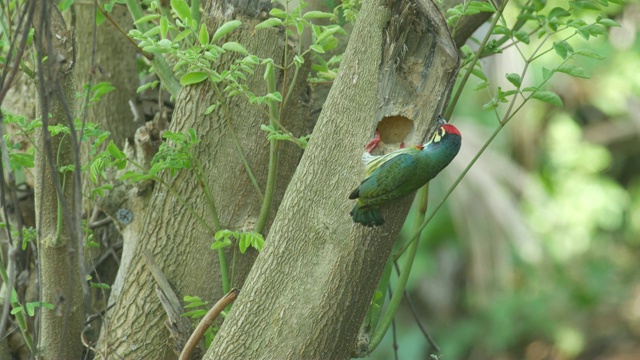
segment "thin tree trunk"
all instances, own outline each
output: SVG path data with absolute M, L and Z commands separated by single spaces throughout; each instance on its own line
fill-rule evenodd
M 133 27 L 133 21 L 125 5 L 116 4 L 109 14 L 110 18 L 97 27 L 95 18 L 96 10 L 93 2 L 76 2 L 71 9 L 71 17 L 75 22 L 78 53 L 83 55 L 78 58 L 76 70 L 77 76 L 77 87 L 83 95 L 78 99 L 79 106 L 85 99 L 86 92 L 85 85 L 91 83 L 92 87 L 101 82 L 109 82 L 116 89 L 103 96 L 100 101 L 89 105 L 79 116 L 88 122 L 98 124 L 102 130 L 110 132 L 110 138 L 119 148 L 123 148 L 126 140 L 132 145 L 135 132 L 140 123 L 135 124 L 129 102 L 135 98 L 138 85 L 137 52 L 125 34 Z M 113 283 L 118 270 L 115 262 L 107 262 L 105 266 L 96 267 L 92 260 L 113 249 L 114 245 L 124 236 L 112 224 L 93 230 L 94 239 L 101 239 L 102 248 L 86 248 L 87 268 L 95 271 L 93 277 L 95 282 Z M 92 299 L 95 310 L 107 308 L 105 291 L 101 289 L 92 289 L 93 293 Z M 123 204 L 130 194 L 123 194 L 117 201 L 117 208 L 101 208 L 102 211 L 113 218 L 119 208 L 130 208 Z M 92 198 L 84 197 L 83 210 L 90 223 L 96 205 Z M 83 143 L 82 150 L 83 164 L 90 160 L 91 143 Z M 83 183 L 83 194 L 89 194 L 97 185 L 87 177 Z M 127 237 L 123 245 L 123 253 L 134 247 L 137 237 Z M 119 266 L 124 269 L 128 268 L 130 257 L 120 258 Z M 149 196 L 144 197 L 134 196 L 140 204 L 147 205 Z M 109 142 L 105 141 L 97 151 L 104 150 Z M 98 176 L 98 186 L 107 181 Z M 116 286 L 112 286 L 113 293 L 117 293 L 120 289 Z M 136 220 L 131 226 L 137 226 L 140 221 Z
M 134 26 L 127 8 L 123 5 L 116 4 L 109 15 L 125 33 L 121 33 L 110 21 L 106 20 L 96 28 L 94 16 L 96 10 L 93 3 L 82 2 L 74 4 L 74 14 L 78 52 L 83 55 L 78 58 L 77 70 L 78 78 L 78 89 L 82 90 L 83 98 L 86 91 L 83 87 L 91 79 L 93 86 L 99 82 L 110 82 L 115 90 L 103 96 L 100 101 L 91 105 L 87 111 L 87 120 L 99 124 L 102 129 L 111 133 L 111 138 L 118 147 L 122 148 L 126 138 L 132 143 L 133 137 L 138 126 L 134 123 L 129 101 L 134 99 L 139 84 L 137 71 L 136 48 L 127 40 L 126 33 Z
M 67 27 L 59 11 L 50 3 L 38 2 L 34 24 L 38 43 L 39 57 L 47 55 L 49 59 L 39 66 L 39 116 L 43 117 L 43 126 L 37 134 L 35 163 L 36 169 L 35 191 L 36 221 L 38 228 L 38 254 L 40 277 L 40 301 L 55 305 L 55 310 L 42 309 L 41 316 L 38 347 L 40 351 L 39 359 L 80 359 L 83 345 L 79 342 L 84 316 L 82 284 L 83 279 L 79 268 L 77 234 L 74 210 L 80 211 L 73 201 L 76 195 L 74 188 L 78 185 L 73 172 L 60 173 L 60 167 L 77 164 L 70 135 L 60 134 L 51 138 L 47 147 L 47 116 L 49 126 L 68 125 L 73 116 L 73 101 L 75 93 L 73 71 L 75 49 L 72 33 Z M 59 185 L 62 192 L 55 190 Z
M 122 291 L 116 301 L 116 306 L 108 312 L 98 348 L 100 354 L 107 357 L 168 359 L 176 358 L 167 341 L 168 333 L 164 324 L 166 317 L 155 292 L 156 284 L 142 260 L 144 251 L 148 249 L 180 298 L 187 295 L 213 300 L 222 296 L 218 255 L 209 248 L 214 239 L 186 208 L 162 184 L 156 184 L 147 214 L 134 212 L 133 216 L 146 217 L 133 257 L 135 261 L 124 275 Z M 265 133 L 259 126 L 268 122 L 263 111 L 249 104 L 243 96 L 223 100 L 227 106 L 220 106 L 209 115 L 204 115 L 206 108 L 218 101 L 216 90 L 209 84 L 184 87 L 178 96 L 170 128 L 173 132 L 194 129 L 201 141 L 193 150 L 202 164 L 206 181 L 211 190 L 222 228 L 243 231 L 253 231 L 261 206 L 261 202 L 242 162 L 232 134 L 234 132 L 244 155 L 262 191 L 266 182 L 269 148 Z M 242 27 L 228 36 L 228 41 L 239 41 L 251 53 L 263 58 L 273 58 L 277 64 L 283 63 L 284 42 L 276 29 L 253 30 L 253 26 L 262 20 L 253 16 L 270 7 L 270 1 L 235 5 L 232 12 L 226 11 L 213 4 L 207 4 L 203 16 L 212 34 L 217 26 L 228 20 L 220 14 L 243 21 Z M 213 224 L 201 186 L 192 172 L 183 171 L 172 178 L 165 175 L 164 180 L 213 228 Z M 311 64 L 307 64 L 300 70 L 292 99 L 285 110 L 285 126 L 300 137 L 308 106 L 299 96 L 306 91 L 306 78 Z M 278 175 L 278 182 L 273 209 L 277 209 L 287 184 L 297 164 L 301 150 L 288 143 L 282 145 Z M 236 254 L 233 286 L 241 286 L 255 258 L 255 252 L 250 250 L 243 255 Z M 252 76 L 248 76 L 246 84 L 255 94 L 265 94 L 266 85 L 262 77 L 265 68 L 259 67 Z M 228 56 L 218 65 L 221 72 L 238 57 Z M 228 264 L 232 267 L 233 249 L 227 252 Z M 278 74 L 278 89 L 282 88 L 283 76 Z
M 347 199 L 349 192 L 358 185 L 363 175 L 360 158 L 366 141 L 370 139 L 379 121 L 386 118 L 399 127 L 406 122 L 398 119 L 404 117 L 413 121 L 413 129 L 404 140 L 411 145 L 422 141 L 436 116 L 442 111 L 453 85 L 458 65 L 457 51 L 441 14 L 432 2 L 427 0 L 390 2 L 383 0 L 372 0 L 364 3 L 347 48 L 339 74 L 328 97 L 310 143 L 288 188 L 264 247 L 257 259 L 238 298 L 206 355 L 205 359 L 348 359 L 355 347 L 356 337 L 377 284 L 408 210 L 411 199 L 405 199 L 383 209 L 386 225 L 371 230 L 354 223 L 348 214 L 354 202 Z

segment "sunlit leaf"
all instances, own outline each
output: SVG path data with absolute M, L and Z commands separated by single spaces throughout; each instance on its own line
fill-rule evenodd
M 331 13 L 328 13 L 320 11 L 308 11 L 310 12 L 306 12 L 303 16 L 304 19 L 326 18 L 331 18 L 335 16 Z
M 180 82 L 183 86 L 195 84 L 202 82 L 206 80 L 208 76 L 205 72 L 199 72 L 195 71 L 197 72 L 190 72 L 185 74 L 180 78 Z
M 241 25 L 241 21 L 237 20 L 232 20 L 221 25 L 216 31 L 211 39 L 212 44 L 213 43 L 215 42 L 223 36 L 234 30 L 240 26 Z
M 561 107 L 563 106 L 563 103 L 561 99 L 556 93 L 549 91 L 537 91 L 532 94 L 531 97 L 538 100 L 543 101 L 556 106 Z
M 567 64 L 559 66 L 555 71 L 565 73 L 574 77 L 584 78 L 586 79 L 591 78 L 589 74 L 586 70 L 581 67 L 574 65 L 570 65 Z
M 247 55 L 249 53 L 248 52 L 242 45 L 237 42 L 228 42 L 222 45 L 223 49 L 240 53 Z
M 574 52 L 574 54 L 583 56 L 594 59 L 601 60 L 605 59 L 605 57 L 594 51 L 589 49 L 579 49 Z
M 520 75 L 513 73 L 507 73 L 506 76 L 507 80 L 512 84 L 517 87 L 520 87 L 521 85 L 521 79 Z
M 199 41 L 202 46 L 208 45 L 209 43 L 209 35 L 206 24 L 202 24 L 200 29 L 199 36 Z
M 171 0 L 170 3 L 171 7 L 174 12 L 180 19 L 184 21 L 190 17 L 190 11 L 189 6 L 186 1 L 182 0 Z
M 262 22 L 254 27 L 255 29 L 259 29 L 273 27 L 281 25 L 283 23 L 281 19 L 272 17 Z

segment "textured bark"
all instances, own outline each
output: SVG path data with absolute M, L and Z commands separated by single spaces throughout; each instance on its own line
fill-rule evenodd
M 92 2 L 81 2 L 74 5 L 76 36 L 79 56 L 76 70 L 78 89 L 82 89 L 83 99 L 86 92 L 83 86 L 89 82 L 90 76 L 93 85 L 99 82 L 109 82 L 117 89 L 101 97 L 101 101 L 93 104 L 89 108 L 87 114 L 87 121 L 99 124 L 102 129 L 111 132 L 111 138 L 118 147 L 122 148 L 126 139 L 132 140 L 136 129 L 129 103 L 135 97 L 138 84 L 136 50 L 124 34 L 120 33 L 111 22 L 105 21 L 95 29 L 95 22 L 94 15 L 96 11 Z M 132 19 L 125 6 L 116 4 L 110 13 L 110 17 L 117 22 L 120 28 L 126 33 L 133 27 Z M 94 30 L 98 30 L 95 34 L 95 53 L 93 53 L 94 41 Z
M 166 318 L 155 293 L 155 282 L 142 260 L 142 253 L 148 249 L 180 298 L 186 295 L 197 296 L 211 301 L 222 296 L 217 253 L 209 248 L 214 239 L 194 218 L 180 202 L 160 184 L 155 184 L 147 214 L 134 212 L 133 217 L 144 217 L 144 227 L 138 235 L 140 241 L 133 251 L 134 262 L 123 276 L 123 286 L 114 308 L 108 312 L 97 353 L 106 357 L 169 359 L 175 358 L 167 342 L 168 332 L 163 324 Z M 236 150 L 225 115 L 224 106 L 219 106 L 211 115 L 204 115 L 205 109 L 217 101 L 214 89 L 208 83 L 183 88 L 178 96 L 170 127 L 170 131 L 185 131 L 192 127 L 202 142 L 193 150 L 203 166 L 206 180 L 211 190 L 220 219 L 221 227 L 235 230 L 252 231 L 262 205 Z M 227 41 L 239 41 L 251 53 L 263 58 L 272 58 L 279 64 L 283 63 L 283 34 L 275 29 L 253 30 L 253 26 L 264 19 L 256 18 L 269 12 L 270 1 L 230 5 L 224 9 L 208 3 L 202 18 L 207 21 L 211 34 L 220 23 L 229 20 L 221 14 L 243 21 L 242 27 L 229 35 Z M 268 122 L 263 111 L 249 105 L 243 95 L 226 100 L 233 128 L 240 142 L 241 147 L 261 188 L 266 182 L 269 149 L 265 134 L 259 126 Z M 306 79 L 310 64 L 306 64 L 299 74 L 297 84 L 293 91 L 294 96 L 285 110 L 285 126 L 299 137 L 308 109 Z M 181 172 L 172 178 L 166 175 L 165 179 L 204 219 L 210 219 L 204 194 L 192 172 Z M 281 147 L 278 183 L 273 209 L 277 209 L 289 179 L 292 175 L 301 153 L 294 145 L 286 143 Z M 249 251 L 243 256 L 237 255 L 233 286 L 242 286 L 243 281 L 255 258 L 254 251 Z M 260 67 L 247 80 L 247 85 L 256 95 L 267 92 L 262 75 L 265 69 Z M 237 57 L 229 54 L 219 65 L 219 71 L 227 68 Z M 231 262 L 232 253 L 228 252 L 229 266 Z M 279 82 L 284 81 L 279 73 Z
M 135 98 L 138 82 L 136 50 L 125 35 L 111 22 L 112 19 L 125 34 L 133 27 L 133 22 L 126 6 L 116 4 L 109 14 L 111 20 L 105 20 L 101 25 L 96 27 L 95 17 L 96 9 L 93 2 L 75 2 L 70 15 L 75 24 L 77 45 L 79 55 L 76 68 L 77 86 L 82 95 L 78 100 L 78 108 L 85 99 L 86 91 L 84 86 L 90 82 L 93 86 L 100 82 L 109 82 L 116 89 L 103 96 L 99 102 L 91 104 L 80 116 L 88 122 L 95 123 L 102 129 L 111 133 L 110 138 L 119 148 L 123 148 L 127 139 L 132 144 L 136 129 L 140 124 L 134 123 L 129 101 Z M 96 267 L 93 259 L 99 259 L 106 252 L 113 251 L 113 246 L 123 237 L 112 224 L 94 230 L 94 238 L 100 240 L 102 247 L 85 249 L 88 269 Z M 93 275 L 97 282 L 112 283 L 119 268 L 107 262 L 105 266 L 99 266 Z M 106 308 L 105 290 L 94 289 L 93 306 L 97 309 Z M 149 196 L 141 197 L 131 194 L 122 194 L 118 201 L 120 205 L 130 199 L 135 199 L 143 206 L 147 206 Z M 83 182 L 83 194 L 89 194 L 97 186 L 86 175 Z M 83 143 L 82 150 L 83 164 L 90 160 L 91 143 Z M 89 198 L 85 198 L 83 203 L 84 213 L 93 215 L 95 205 Z M 127 237 L 123 243 L 123 253 L 132 248 L 138 237 Z M 120 266 L 127 269 L 129 257 L 120 260 Z M 113 217 L 120 206 L 111 212 L 104 208 L 99 209 Z M 101 185 L 105 182 L 99 176 L 97 185 Z M 106 148 L 108 141 L 102 144 L 100 151 Z M 128 209 L 132 206 L 121 206 Z
M 79 359 L 82 354 L 82 344 L 78 341 L 84 319 L 83 296 L 81 282 L 84 280 L 78 266 L 77 256 L 76 229 L 69 231 L 69 227 L 75 228 L 70 211 L 78 208 L 73 205 L 75 181 L 72 171 L 62 175 L 57 167 L 76 164 L 70 136 L 59 135 L 52 137 L 50 147 L 45 146 L 44 138 L 46 129 L 41 129 L 36 135 L 36 155 L 35 159 L 36 173 L 35 189 L 36 221 L 38 225 L 38 254 L 40 270 L 40 301 L 52 304 L 56 307 L 52 310 L 44 309 L 41 313 L 39 339 L 39 359 Z M 72 32 L 68 29 L 57 8 L 38 3 L 34 20 L 35 33 L 43 43 L 48 60 L 41 68 L 44 82 L 39 84 L 39 115 L 50 113 L 49 125 L 68 124 L 69 116 L 73 116 L 73 101 L 75 93 L 73 72 L 74 56 L 75 52 Z M 54 185 L 54 173 L 58 173 L 62 187 L 62 197 L 59 198 Z M 53 158 L 56 168 L 51 168 L 47 156 L 48 152 Z M 51 26 L 51 33 L 39 31 Z M 64 221 L 58 222 L 65 212 L 68 211 Z M 59 202 L 65 204 L 65 208 L 59 208 Z M 69 108 L 72 113 L 68 114 L 64 107 Z M 41 26 L 42 21 L 48 25 Z M 48 46 L 50 40 L 52 47 Z
M 404 199 L 384 208 L 386 225 L 371 230 L 354 223 L 348 214 L 353 202 L 347 199 L 349 192 L 359 184 L 363 174 L 360 157 L 364 146 L 380 120 L 386 117 L 402 116 L 414 121 L 414 129 L 404 141 L 413 144 L 423 139 L 435 117 L 443 109 L 454 82 L 458 64 L 456 49 L 440 12 L 431 1 L 372 1 L 365 2 L 347 48 L 339 74 L 328 97 L 310 143 L 288 188 L 263 250 L 258 257 L 237 300 L 205 357 L 209 359 L 346 359 L 354 349 L 357 334 L 378 281 L 408 210 L 411 199 Z

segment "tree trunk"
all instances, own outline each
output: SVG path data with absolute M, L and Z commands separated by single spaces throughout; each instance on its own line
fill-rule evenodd
M 73 172 L 60 172 L 60 167 L 77 164 L 70 135 L 59 134 L 50 138 L 46 125 L 68 125 L 73 116 L 73 101 L 75 93 L 73 71 L 75 49 L 72 33 L 67 27 L 56 7 L 47 2 L 38 2 L 33 23 L 37 37 L 39 58 L 47 54 L 48 60 L 39 66 L 39 114 L 43 119 L 43 127 L 36 135 L 36 155 L 35 159 L 36 173 L 35 189 L 36 221 L 38 225 L 38 254 L 40 277 L 40 301 L 55 305 L 55 310 L 42 309 L 38 347 L 40 351 L 39 359 L 80 359 L 82 354 L 82 345 L 79 341 L 84 319 L 83 294 L 81 285 L 84 280 L 79 270 L 78 249 L 77 213 L 78 208 L 75 204 L 77 182 Z M 60 186 L 61 194 L 55 189 Z
M 87 120 L 99 124 L 102 129 L 111 132 L 111 138 L 118 147 L 122 148 L 126 138 L 132 143 L 133 137 L 138 126 L 134 123 L 129 101 L 135 98 L 137 88 L 139 84 L 137 73 L 136 49 L 128 40 L 125 34 L 120 33 L 110 21 L 106 20 L 96 28 L 94 16 L 96 10 L 92 2 L 82 2 L 74 4 L 74 14 L 78 51 L 82 56 L 78 58 L 77 72 L 78 82 L 78 89 L 82 89 L 82 101 L 86 92 L 83 85 L 88 84 L 90 77 L 93 85 L 99 82 L 109 82 L 114 86 L 115 90 L 103 96 L 100 101 L 91 105 L 87 111 Z M 116 4 L 110 13 L 111 17 L 126 34 L 134 26 L 127 8 L 123 5 Z
M 109 82 L 116 89 L 103 96 L 100 101 L 89 105 L 84 113 L 79 115 L 85 120 L 99 125 L 102 130 L 110 132 L 110 138 L 119 148 L 123 148 L 127 139 L 129 144 L 133 144 L 134 135 L 139 123 L 135 124 L 129 102 L 134 100 L 139 83 L 136 57 L 137 51 L 125 35 L 133 26 L 133 22 L 126 6 L 116 4 L 109 14 L 110 18 L 97 27 L 94 15 L 97 11 L 93 2 L 76 2 L 72 8 L 71 17 L 75 23 L 78 53 L 83 55 L 78 58 L 76 70 L 77 76 L 77 87 L 83 94 L 78 100 L 78 108 L 85 100 L 86 90 L 84 86 L 89 83 L 93 86 L 100 82 Z M 93 230 L 94 239 L 101 239 L 102 248 L 85 248 L 87 268 L 97 282 L 112 284 L 119 268 L 114 262 L 107 262 L 105 266 L 96 267 L 93 261 L 109 251 L 113 251 L 113 247 L 123 236 L 117 231 L 116 226 L 112 224 Z M 137 198 L 139 204 L 147 205 L 149 196 L 141 197 L 124 193 L 118 200 L 117 208 L 99 209 L 113 218 L 119 208 L 130 208 L 123 205 L 124 199 L 131 197 Z M 105 291 L 101 289 L 92 289 L 93 308 L 102 309 L 107 308 Z M 90 222 L 98 219 L 91 220 L 96 205 L 94 200 L 84 197 L 83 210 Z M 97 186 L 86 176 L 83 182 L 83 194 L 89 194 Z M 91 143 L 83 143 L 82 148 L 83 164 L 90 160 Z M 123 253 L 134 247 L 136 238 L 127 237 L 123 245 Z M 127 269 L 130 257 L 121 258 L 119 266 Z M 104 150 L 109 141 L 103 143 L 99 151 Z M 98 186 L 106 181 L 98 176 Z M 115 22 L 125 34 L 120 32 L 111 21 Z M 112 286 L 112 290 L 117 294 L 118 286 Z
M 411 144 L 420 142 L 444 106 L 454 83 L 458 64 L 457 52 L 442 15 L 430 0 L 388 2 L 384 0 L 372 0 L 364 3 L 347 48 L 339 74 L 328 97 L 310 143 L 288 188 L 266 242 L 229 314 L 206 355 L 207 359 L 249 358 L 254 359 L 347 359 L 355 348 L 356 337 L 381 274 L 409 208 L 411 199 L 404 199 L 384 208 L 386 225 L 371 230 L 354 223 L 348 214 L 354 203 L 346 197 L 358 185 L 363 175 L 361 157 L 363 146 L 381 120 L 389 123 L 387 137 L 395 142 L 395 133 L 406 133 L 405 125 L 409 120 L 413 124 L 404 140 Z
M 176 358 L 167 343 L 168 333 L 164 324 L 166 317 L 155 292 L 156 283 L 143 262 L 143 252 L 148 249 L 180 298 L 187 295 L 213 300 L 222 296 L 217 254 L 209 248 L 214 240 L 211 235 L 169 191 L 160 184 L 156 184 L 147 213 L 133 213 L 134 217 L 145 217 L 143 230 L 138 234 L 140 241 L 133 251 L 134 262 L 123 276 L 124 280 L 122 291 L 116 300 L 116 306 L 108 312 L 98 348 L 99 353 L 108 357 L 168 359 Z M 269 149 L 264 131 L 259 126 L 268 122 L 262 110 L 250 105 L 242 95 L 224 100 L 231 119 L 226 118 L 225 106 L 220 106 L 209 115 L 204 115 L 206 108 L 218 100 L 211 84 L 184 87 L 177 98 L 170 130 L 176 132 L 193 128 L 201 141 L 193 150 L 203 166 L 206 180 L 211 190 L 222 228 L 243 231 L 253 231 L 261 206 L 261 202 L 245 170 L 231 132 L 235 132 L 241 148 L 263 192 L 266 181 Z M 211 3 L 207 4 L 202 18 L 207 21 L 210 33 L 226 20 L 221 14 L 243 21 L 242 27 L 229 35 L 227 41 L 239 41 L 251 53 L 263 58 L 273 58 L 277 64 L 283 64 L 283 41 L 277 29 L 253 30 L 253 26 L 263 20 L 254 17 L 269 9 L 270 1 L 234 4 L 233 11 L 226 11 Z M 208 207 L 201 187 L 193 173 L 183 171 L 172 178 L 168 175 L 163 178 L 202 217 L 209 220 Z M 311 64 L 306 64 L 300 71 L 293 97 L 284 111 L 286 127 L 299 137 L 304 126 L 303 122 L 309 109 L 305 101 L 306 79 Z M 287 142 L 281 148 L 277 190 L 272 209 L 276 210 L 302 151 Z M 237 255 L 233 286 L 241 286 L 256 255 L 250 250 L 242 256 Z M 255 94 L 265 94 L 266 86 L 262 76 L 265 68 L 259 67 L 252 76 L 247 77 L 247 85 Z M 226 69 L 237 57 L 228 54 L 219 65 L 219 71 Z M 282 74 L 278 74 L 278 89 L 284 87 Z M 231 249 L 226 256 L 231 260 L 233 253 Z

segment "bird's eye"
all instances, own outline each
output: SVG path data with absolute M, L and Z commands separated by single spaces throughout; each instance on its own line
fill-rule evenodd
M 432 141 L 435 143 L 436 143 L 440 142 L 445 133 L 444 128 L 441 127 L 434 133 Z

